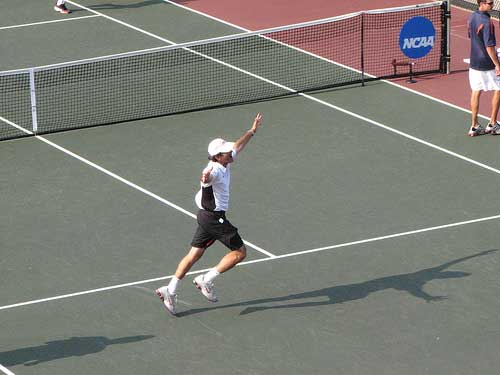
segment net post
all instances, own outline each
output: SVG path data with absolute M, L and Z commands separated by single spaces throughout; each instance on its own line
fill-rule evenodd
M 35 70 L 34 68 L 30 68 L 29 72 L 30 76 L 30 95 L 31 103 L 32 125 L 32 129 L 33 133 L 37 133 L 38 124 L 37 123 L 37 115 L 36 98 L 35 77 Z
M 450 66 L 451 64 L 450 37 L 451 39 L 451 0 L 449 0 L 444 2 L 444 8 L 445 10 L 444 15 L 443 26 L 445 29 L 445 33 L 442 35 L 446 35 L 445 44 L 445 56 L 444 61 L 446 74 L 450 74 L 451 70 Z
M 362 12 L 361 15 L 361 83 L 364 88 L 365 84 L 365 78 L 364 59 L 364 25 L 365 19 L 364 12 Z
M 416 83 L 417 81 L 413 79 L 413 67 L 415 64 L 414 62 L 410 62 L 408 63 L 409 67 L 409 73 L 410 75 L 408 80 L 406 81 L 409 83 Z

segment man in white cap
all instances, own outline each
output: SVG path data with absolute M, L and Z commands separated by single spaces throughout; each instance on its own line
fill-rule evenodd
M 234 267 L 246 257 L 246 249 L 237 229 L 227 219 L 225 214 L 229 206 L 230 180 L 230 165 L 260 127 L 262 120 L 262 116 L 259 112 L 255 117 L 251 129 L 247 131 L 235 142 L 228 142 L 220 138 L 212 140 L 208 147 L 210 161 L 202 173 L 200 180 L 201 188 L 196 195 L 195 201 L 199 209 L 197 216 L 198 227 L 191 242 L 191 248 L 188 253 L 179 263 L 174 276 L 168 285 L 157 289 L 156 293 L 162 300 L 168 311 L 174 315 L 176 314 L 177 288 L 179 283 L 191 268 L 201 257 L 206 249 L 218 240 L 230 250 L 220 261 L 217 265 L 204 274 L 194 278 L 193 283 L 210 302 L 218 302 L 213 282 L 216 277 Z

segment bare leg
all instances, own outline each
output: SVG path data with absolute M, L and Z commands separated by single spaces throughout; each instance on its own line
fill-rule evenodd
M 471 113 L 472 115 L 471 120 L 471 124 L 473 127 L 478 123 L 477 119 L 478 115 L 480 98 L 481 92 L 480 90 L 476 91 L 472 91 L 471 96 Z M 498 112 L 498 107 L 497 110 Z
M 176 270 L 175 275 L 180 281 L 191 268 L 201 257 L 204 253 L 205 249 L 203 248 L 192 247 L 188 253 L 179 263 Z
M 219 273 L 223 273 L 229 270 L 235 266 L 240 262 L 246 257 L 246 248 L 244 245 L 239 249 L 231 251 L 224 256 L 215 268 Z
M 495 124 L 496 122 L 499 109 L 500 101 L 500 91 L 495 91 L 492 98 L 492 104 L 491 102 L 492 108 L 491 113 L 490 124 Z

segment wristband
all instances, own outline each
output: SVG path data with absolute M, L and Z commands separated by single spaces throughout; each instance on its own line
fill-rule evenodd
M 247 133 L 250 133 L 253 137 L 255 135 L 255 131 L 251 129 L 247 131 L 249 132 Z

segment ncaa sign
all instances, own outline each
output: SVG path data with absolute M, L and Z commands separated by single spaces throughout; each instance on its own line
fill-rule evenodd
M 410 19 L 404 24 L 400 32 L 399 41 L 399 45 L 402 52 L 409 58 L 420 58 L 425 56 L 433 49 L 435 38 L 435 30 L 431 21 L 427 18 L 421 16 L 417 16 Z

